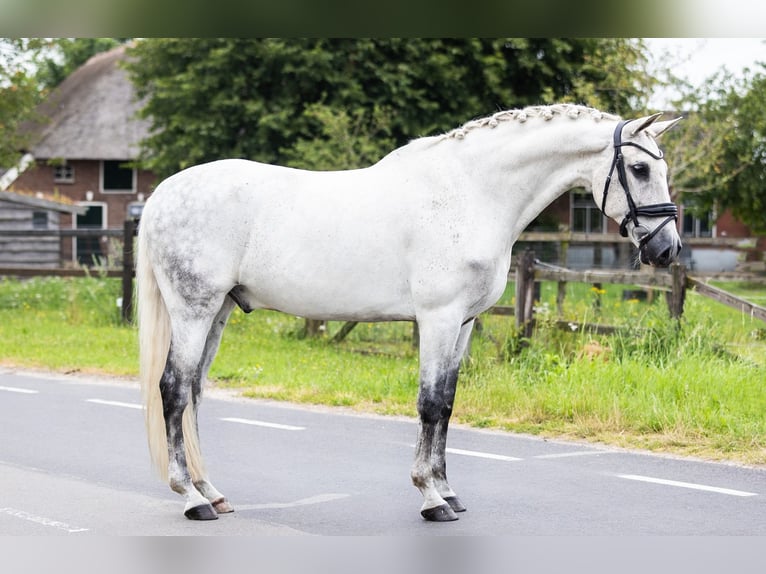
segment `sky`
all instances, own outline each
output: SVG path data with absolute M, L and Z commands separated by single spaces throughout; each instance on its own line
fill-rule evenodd
M 674 63 L 674 69 L 677 75 L 688 80 L 693 85 L 701 85 L 705 80 L 723 67 L 735 74 L 741 74 L 744 68 L 753 67 L 758 61 L 766 63 L 766 38 L 648 38 L 644 39 L 651 53 L 651 59 L 659 65 L 666 52 L 670 53 L 670 61 Z M 660 109 L 666 106 L 668 94 L 657 94 L 652 100 L 652 104 Z

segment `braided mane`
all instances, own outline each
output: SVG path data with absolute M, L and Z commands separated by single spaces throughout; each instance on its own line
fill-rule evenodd
M 556 104 L 545 106 L 531 106 L 518 110 L 504 110 L 486 117 L 472 120 L 442 135 L 438 139 L 463 139 L 470 131 L 487 126 L 494 128 L 501 122 L 515 120 L 522 123 L 531 118 L 541 118 L 547 121 L 552 119 L 556 116 L 565 116 L 571 119 L 577 119 L 583 117 L 588 117 L 596 121 L 604 119 L 619 120 L 618 116 L 600 111 L 586 106 L 571 104 Z

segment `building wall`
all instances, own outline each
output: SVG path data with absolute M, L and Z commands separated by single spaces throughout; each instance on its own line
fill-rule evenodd
M 74 183 L 62 183 L 54 181 L 54 166 L 39 160 L 20 175 L 9 190 L 41 192 L 54 194 L 58 193 L 77 202 L 105 203 L 107 207 L 107 228 L 121 228 L 127 213 L 127 205 L 138 200 L 140 193 L 147 199 L 155 184 L 155 176 L 146 170 L 137 170 L 135 193 L 102 193 L 100 187 L 100 160 L 73 160 L 68 163 L 74 168 Z M 71 218 L 67 216 L 61 219 L 61 227 L 72 227 Z M 88 200 L 88 192 L 92 192 L 92 199 Z
M 61 255 L 61 243 L 57 237 L 42 237 L 19 234 L 10 236 L 0 235 L 0 266 L 9 267 L 22 267 L 29 266 L 54 268 L 59 266 Z M 33 213 L 43 211 L 47 212 L 48 222 L 48 228 L 53 229 L 59 228 L 59 213 L 52 211 L 29 207 L 6 201 L 0 201 L 0 231 L 27 231 L 33 229 Z
M 723 237 L 752 237 L 753 235 L 749 228 L 741 222 L 735 219 L 729 210 L 719 216 L 716 221 L 716 236 Z
M 102 206 L 106 213 L 106 227 L 111 229 L 122 228 L 127 215 L 127 205 L 137 201 L 142 197 L 147 199 L 156 184 L 154 174 L 145 170 L 136 170 L 136 189 L 133 193 L 117 192 L 102 193 L 101 188 L 101 162 L 97 160 L 72 160 L 68 162 L 74 170 L 74 177 L 72 183 L 67 183 L 54 181 L 55 167 L 42 160 L 37 160 L 34 165 L 28 167 L 16 180 L 9 191 L 41 192 L 55 195 L 59 194 L 79 204 Z M 100 258 L 115 255 L 115 248 L 106 236 L 99 238 L 64 238 L 56 240 L 59 246 L 57 264 L 77 262 L 90 264 L 93 256 Z M 58 226 L 63 229 L 73 229 L 72 215 L 62 213 L 58 221 Z

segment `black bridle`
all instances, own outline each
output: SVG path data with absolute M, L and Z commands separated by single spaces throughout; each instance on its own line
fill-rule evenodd
M 629 221 L 634 224 L 633 235 L 637 242 L 640 251 L 669 221 L 677 221 L 678 210 L 676 205 L 672 203 L 661 203 L 641 206 L 637 206 L 629 190 L 626 172 L 621 147 L 630 146 L 636 147 L 655 159 L 660 159 L 664 157 L 661 150 L 656 154 L 635 142 L 622 142 L 622 133 L 623 127 L 632 120 L 624 120 L 619 122 L 614 131 L 614 155 L 611 167 L 606 180 L 602 198 L 601 211 L 605 214 L 606 201 L 612 176 L 616 168 L 619 181 L 625 193 L 628 205 L 628 212 L 620 224 L 620 234 L 624 237 L 628 237 L 627 226 Z M 651 232 L 646 226 L 639 224 L 638 216 L 653 217 L 668 217 Z M 639 238 L 636 234 L 636 229 L 643 229 L 646 233 Z

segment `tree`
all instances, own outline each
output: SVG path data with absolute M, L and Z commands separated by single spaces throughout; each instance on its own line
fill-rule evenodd
M 687 115 L 682 129 L 670 131 L 664 144 L 668 151 L 672 185 L 692 211 L 700 214 L 714 210 L 720 211 L 727 210 L 757 233 L 766 232 L 766 110 L 762 104 L 766 99 L 766 69 L 762 66 L 760 71 L 738 79 L 726 74 L 719 74 L 709 79 L 702 91 L 684 98 L 679 104 L 692 111 Z
M 379 159 L 381 149 L 393 149 L 394 141 L 390 134 L 391 113 L 378 105 L 369 111 L 359 108 L 350 113 L 345 110 L 335 110 L 324 104 L 315 103 L 306 107 L 302 115 L 308 119 L 316 121 L 318 125 L 318 131 L 314 139 L 299 138 L 292 147 L 282 150 L 286 166 L 304 169 L 320 170 L 354 169 L 368 166 Z
M 650 82 L 640 67 L 634 71 L 630 66 L 641 61 L 641 42 L 621 39 L 553 39 L 148 39 L 138 42 L 127 65 L 140 97 L 148 98 L 143 114 L 152 119 L 154 130 L 144 147 L 144 164 L 163 177 L 190 165 L 225 157 L 240 157 L 281 164 L 297 161 L 311 142 L 326 145 L 328 113 L 370 126 L 372 110 L 386 110 L 385 138 L 368 138 L 365 161 L 372 161 L 413 138 L 448 130 L 470 119 L 500 109 L 557 101 L 579 101 L 627 114 Z M 350 167 L 339 160 L 333 168 Z
M 41 96 L 38 86 L 31 72 L 31 59 L 27 54 L 39 46 L 39 42 L 19 39 L 0 38 L 0 167 L 13 167 L 20 159 L 20 151 L 26 147 L 27 141 L 25 136 L 19 129 L 23 122 L 31 118 L 34 107 L 39 101 Z

